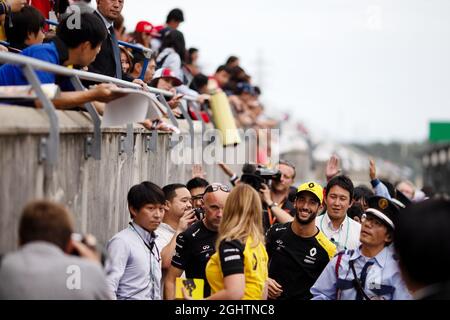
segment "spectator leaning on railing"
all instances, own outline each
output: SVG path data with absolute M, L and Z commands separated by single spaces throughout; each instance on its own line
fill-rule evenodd
M 106 31 L 100 19 L 93 14 L 89 13 L 85 13 L 81 15 L 81 25 L 80 29 L 74 28 L 69 28 L 65 19 L 59 24 L 56 35 L 52 42 L 44 44 L 32 46 L 23 51 L 22 55 L 34 58 L 55 64 L 65 66 L 76 66 L 80 67 L 87 66 L 95 57 L 98 53 L 102 42 L 106 35 Z M 95 101 L 107 102 L 122 96 L 110 90 L 116 86 L 109 84 L 101 84 L 91 89 L 84 91 L 64 92 L 52 101 L 56 108 L 65 109 L 79 106 L 87 102 Z M 6 64 L 0 68 L 0 86 L 11 85 L 26 85 L 28 82 L 19 66 Z M 37 75 L 42 84 L 53 83 L 59 84 L 62 90 L 72 90 L 73 88 L 67 78 L 57 78 L 55 74 L 41 71 L 37 71 Z M 36 106 L 40 108 L 40 102 L 36 101 Z M 97 104 L 96 106 L 101 112 L 101 105 Z
M 124 78 L 127 78 L 127 80 L 132 81 L 139 78 L 142 72 L 145 62 L 145 57 L 143 53 L 139 52 L 134 52 L 133 56 L 131 72 L 127 75 L 124 74 Z M 156 63 L 155 57 L 156 56 L 152 55 L 148 62 L 147 67 L 144 74 L 144 80 L 143 78 L 144 83 L 148 84 L 152 79 L 155 73 Z
M 40 44 L 43 42 L 44 38 L 43 28 L 45 24 L 45 19 L 39 11 L 33 7 L 29 6 L 24 6 L 21 10 L 6 17 L 5 24 L 5 30 L 6 38 L 12 48 L 22 50 L 29 46 L 36 44 Z
M 94 14 L 95 14 L 101 19 L 102 23 L 106 28 L 108 32 L 106 37 L 102 40 L 101 50 L 95 59 L 89 66 L 89 71 L 117 78 L 122 80 L 122 70 L 120 60 L 120 50 L 118 46 L 118 42 L 113 25 L 115 20 L 119 17 L 124 5 L 124 0 L 97 0 L 97 9 Z

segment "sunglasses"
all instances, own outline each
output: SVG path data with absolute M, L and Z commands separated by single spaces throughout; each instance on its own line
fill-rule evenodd
M 216 184 L 212 184 L 207 186 L 205 190 L 204 194 L 211 192 L 215 192 L 219 190 L 219 189 L 227 193 L 231 191 L 229 187 L 225 185 L 217 183 Z

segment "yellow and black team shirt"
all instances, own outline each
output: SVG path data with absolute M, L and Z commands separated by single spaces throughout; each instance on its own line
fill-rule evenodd
M 284 224 L 274 224 L 268 231 L 266 235 L 266 246 L 269 257 L 269 277 L 275 280 L 282 286 L 283 292 L 278 299 L 308 299 L 312 298 L 310 289 L 336 252 L 336 247 L 319 229 L 315 236 L 308 238 L 304 238 L 297 235 L 292 231 L 292 222 Z
M 245 274 L 245 289 L 244 300 L 259 300 L 263 298 L 265 284 L 268 278 L 268 256 L 264 244 L 260 242 L 257 247 L 252 247 L 253 240 L 249 237 L 245 245 L 238 240 L 228 241 L 222 241 L 217 252 L 210 258 L 206 268 L 206 276 L 210 286 L 212 294 L 221 290 L 224 288 L 223 278 L 233 274 Z

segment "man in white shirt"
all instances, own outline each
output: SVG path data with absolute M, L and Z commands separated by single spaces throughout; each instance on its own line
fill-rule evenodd
M 160 187 L 153 183 L 146 181 L 131 188 L 127 196 L 129 210 L 132 220 L 128 227 L 114 236 L 107 245 L 108 257 L 106 268 L 108 285 L 110 290 L 118 300 L 161 300 L 161 269 L 159 252 L 155 244 L 155 231 L 160 224 L 164 213 L 165 197 Z
M 191 200 L 191 194 L 184 184 L 170 184 L 162 188 L 165 195 L 166 203 L 166 208 L 163 221 L 156 231 L 156 245 L 161 253 L 162 265 L 163 271 L 168 269 L 170 267 L 172 258 L 175 252 L 176 240 L 177 236 L 188 228 L 196 220 Z
M 327 208 L 327 212 L 324 214 L 316 218 L 316 225 L 336 246 L 339 251 L 346 249 L 356 249 L 360 243 L 359 239 L 361 227 L 360 224 L 347 216 L 347 210 L 353 205 L 353 193 L 354 187 L 352 182 L 346 175 L 340 175 L 331 179 L 328 183 L 325 190 L 325 201 Z

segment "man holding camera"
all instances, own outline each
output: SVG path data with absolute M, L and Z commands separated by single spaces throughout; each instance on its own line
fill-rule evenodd
M 166 208 L 163 220 L 161 224 L 155 232 L 157 236 L 155 243 L 161 253 L 163 276 L 165 276 L 165 272 L 170 266 L 172 257 L 175 252 L 176 238 L 180 233 L 185 231 L 189 226 L 197 220 L 191 202 L 191 194 L 184 184 L 180 184 L 179 183 L 166 185 L 163 189 L 166 200 Z
M 296 213 L 293 203 L 289 199 L 290 188 L 294 181 L 296 173 L 295 168 L 292 164 L 286 161 L 280 160 L 279 164 L 277 169 L 280 171 L 281 175 L 279 179 L 273 179 L 270 188 L 265 183 L 260 191 L 262 195 L 264 212 L 263 219 L 264 231 L 266 231 L 275 223 L 286 223 L 292 221 Z
M 175 299 L 175 286 L 176 278 L 181 276 L 184 270 L 188 279 L 205 279 L 204 296 L 206 297 L 210 295 L 210 288 L 206 279 L 205 268 L 209 259 L 215 252 L 215 244 L 217 237 L 217 233 L 222 216 L 223 210 L 230 190 L 227 186 L 217 183 L 207 186 L 203 196 L 203 204 L 204 216 L 202 220 L 196 222 L 184 232 L 179 235 L 176 240 L 176 251 L 166 275 L 164 283 L 164 295 L 165 299 Z
M 0 299 L 25 300 L 33 299 L 54 300 L 76 300 L 109 299 L 113 298 L 108 291 L 105 276 L 102 269 L 98 255 L 86 245 L 73 239 L 72 236 L 74 223 L 72 216 L 66 208 L 58 204 L 44 200 L 30 202 L 24 209 L 19 224 L 19 235 L 20 249 L 5 256 L 0 266 Z

